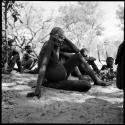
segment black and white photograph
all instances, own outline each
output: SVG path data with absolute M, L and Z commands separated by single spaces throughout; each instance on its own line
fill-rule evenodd
M 1 30 L 2 34 L 1 41 L 1 77 L 1 124 L 8 123 L 47 123 L 52 124 L 56 123 L 67 124 L 124 124 L 124 90 L 125 76 L 124 78 L 125 71 L 124 52 L 125 48 L 124 41 L 124 1 L 10 1 L 4 0 L 1 2 L 2 18 L 2 26 Z

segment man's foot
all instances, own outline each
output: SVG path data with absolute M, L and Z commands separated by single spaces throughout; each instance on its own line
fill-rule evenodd
M 114 82 L 109 81 L 111 82 L 99 81 L 97 84 L 97 82 L 93 84 L 95 85 L 104 86 L 108 86 L 112 84 Z
M 33 92 L 29 93 L 25 96 L 28 97 L 34 97 L 35 95 L 35 93 Z
M 27 94 L 26 97 L 35 97 L 35 96 L 39 99 L 41 97 L 41 93 L 39 93 L 31 92 Z

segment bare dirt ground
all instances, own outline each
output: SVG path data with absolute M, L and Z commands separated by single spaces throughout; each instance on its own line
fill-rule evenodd
M 115 81 L 113 85 L 106 87 L 97 86 L 93 86 L 90 91 L 86 92 L 78 92 L 74 91 L 58 90 L 44 87 L 44 91 L 42 96 L 39 100 L 35 97 L 31 98 L 27 98 L 26 95 L 29 92 L 34 91 L 33 85 L 36 84 L 37 76 L 37 75 L 13 73 L 9 75 L 2 74 L 2 123 L 73 123 L 94 124 L 122 124 L 123 122 L 123 91 L 116 88 L 115 85 Z

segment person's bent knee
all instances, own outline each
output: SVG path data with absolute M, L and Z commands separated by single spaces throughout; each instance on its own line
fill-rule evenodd
M 77 60 L 81 60 L 79 59 L 82 58 L 82 55 L 79 53 L 77 53 L 73 55 L 73 58 Z
M 83 55 L 82 57 L 81 53 L 77 53 L 76 56 L 79 61 L 81 61 L 82 58 L 83 60 Z
M 87 86 L 87 91 L 91 89 L 92 86 L 89 82 Z
M 73 86 L 73 89 L 80 92 L 85 92 L 91 89 L 91 86 L 90 81 L 82 80 L 78 80 L 80 81 L 73 81 L 71 86 Z M 77 82 L 77 83 L 76 84 L 76 82 Z
M 91 86 L 90 82 L 86 81 L 86 83 L 85 81 L 83 87 L 81 87 L 80 91 L 85 92 L 85 91 L 89 91 L 90 90 L 92 86 Z

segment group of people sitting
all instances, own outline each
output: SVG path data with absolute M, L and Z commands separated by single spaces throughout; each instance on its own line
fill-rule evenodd
M 9 74 L 12 70 L 16 70 L 21 73 L 25 72 L 25 70 L 31 70 L 37 62 L 38 58 L 35 52 L 30 45 L 25 46 L 24 50 L 25 50 L 21 59 L 20 52 L 19 48 L 16 46 L 16 42 L 12 39 L 9 39 L 8 42 L 8 46 L 9 47 L 5 48 L 7 46 L 3 46 L 2 49 L 2 63 L 3 73 L 7 73 Z M 8 66 L 6 71 L 4 70 L 5 68 L 5 62 L 7 61 L 6 54 L 7 50 L 8 52 Z M 18 68 L 13 67 L 15 66 L 15 65 L 16 64 Z
M 91 81 L 93 81 L 94 85 L 107 86 L 112 84 L 112 80 L 116 77 L 116 73 L 114 73 L 113 68 L 114 59 L 112 57 L 108 57 L 106 60 L 106 65 L 102 66 L 101 70 L 100 71 L 95 63 L 96 59 L 92 57 L 88 57 L 86 48 L 81 49 L 81 50 L 78 48 L 68 39 L 66 37 L 63 30 L 59 27 L 54 27 L 50 33 L 50 37 L 48 41 L 45 42 L 39 54 L 38 61 L 38 68 L 31 70 L 33 65 L 30 64 L 34 63 L 32 62 L 38 60 L 32 56 L 31 55 L 29 59 L 29 53 L 33 53 L 33 51 L 31 51 L 30 47 L 26 47 L 26 52 L 23 57 L 23 61 L 22 63 L 19 59 L 19 54 L 16 53 L 13 57 L 15 56 L 15 57 L 11 62 L 9 71 L 12 71 L 13 65 L 17 62 L 19 72 L 22 72 L 22 67 L 25 69 L 30 69 L 24 72 L 27 73 L 38 73 L 37 83 L 36 87 L 35 92 L 29 93 L 26 95 L 29 97 L 33 96 L 37 96 L 39 99 L 41 96 L 41 90 L 42 86 L 50 87 L 58 89 L 70 90 L 81 91 L 88 91 L 92 86 Z M 77 76 L 78 80 L 72 80 L 71 81 L 70 76 Z M 107 81 L 107 79 L 108 78 L 111 80 Z

